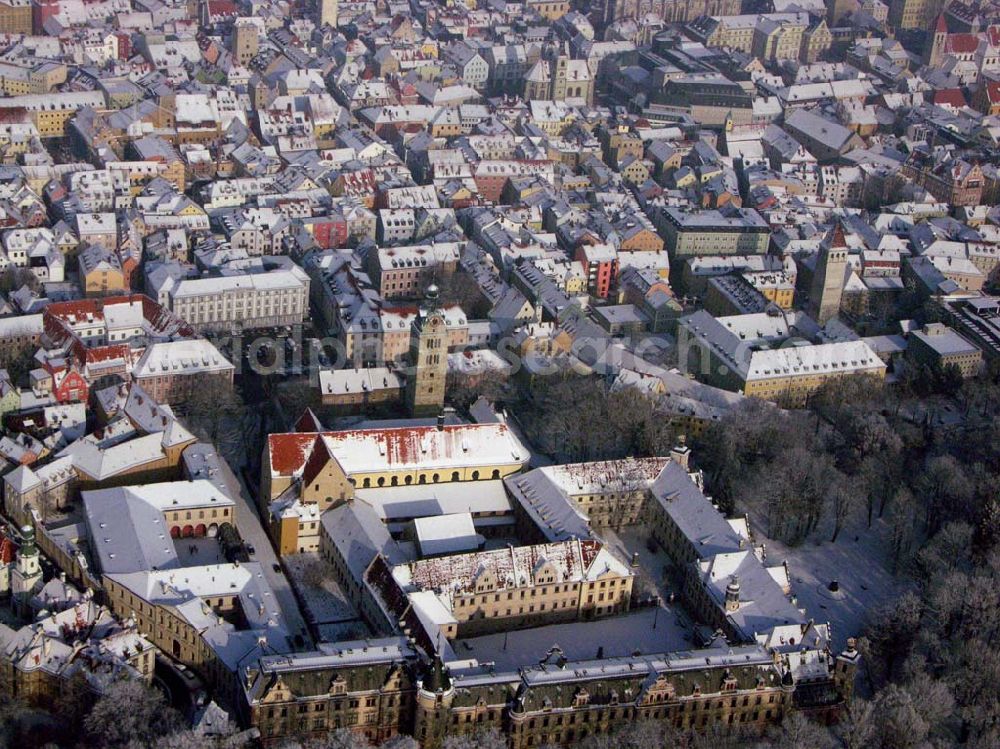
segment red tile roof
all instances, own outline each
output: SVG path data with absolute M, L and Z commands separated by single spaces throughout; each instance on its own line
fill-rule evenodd
M 960 109 L 968 105 L 964 95 L 960 89 L 956 88 L 938 90 L 934 92 L 933 103 L 939 106 L 949 106 Z
M 291 433 L 287 434 L 270 434 L 268 440 L 271 468 L 273 474 L 284 475 L 291 475 L 301 468 L 304 464 L 317 435 L 306 433 Z
M 964 54 L 970 54 L 975 52 L 978 48 L 980 40 L 977 35 L 969 33 L 949 34 L 945 48 L 945 53 Z
M 986 96 L 991 105 L 1000 103 L 1000 81 L 988 81 L 986 85 Z

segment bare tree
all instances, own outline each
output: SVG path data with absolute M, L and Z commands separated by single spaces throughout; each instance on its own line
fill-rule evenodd
M 333 731 L 322 738 L 310 740 L 304 744 L 303 749 L 371 749 L 371 744 L 363 734 L 359 734 L 345 728 L 341 728 Z
M 160 693 L 137 679 L 114 682 L 97 701 L 83 723 L 92 745 L 99 747 L 124 747 L 134 743 L 141 745 L 152 745 L 164 737 L 177 731 L 181 724 L 181 716 L 167 704 Z
M 901 666 L 912 650 L 918 634 L 924 605 L 919 596 L 912 592 L 907 592 L 894 601 L 887 601 L 881 606 L 870 613 L 864 637 L 867 652 L 863 653 L 872 682 L 890 679 Z
M 968 517 L 973 508 L 969 505 L 973 497 L 973 489 L 963 465 L 950 455 L 942 455 L 929 459 L 917 483 L 917 494 L 924 508 L 925 526 L 929 535 L 940 529 L 947 516 L 958 517 Z
M 879 715 L 877 739 L 874 745 L 890 749 L 909 749 L 920 746 L 930 733 L 931 726 L 920 711 L 920 706 L 915 703 L 912 695 L 907 690 L 891 683 L 877 695 L 875 702 L 875 711 Z
M 877 720 L 872 703 L 856 696 L 846 704 L 840 721 L 837 726 L 837 734 L 845 749 L 867 749 L 873 745 L 877 727 Z
M 28 286 L 33 291 L 40 291 L 41 285 L 34 273 L 26 268 L 19 268 L 9 264 L 0 275 L 0 292 L 7 293 L 17 290 L 24 286 Z
M 420 749 L 420 745 L 416 740 L 409 736 L 404 734 L 398 734 L 379 744 L 379 749 Z
M 241 398 L 229 383 L 217 377 L 203 377 L 193 388 L 184 406 L 185 423 L 198 437 L 218 446 L 222 442 L 233 442 L 243 447 L 243 421 L 246 415 L 246 408 Z
M 450 735 L 445 737 L 442 743 L 442 749 L 507 749 L 507 741 L 494 727 L 487 730 L 480 730 L 473 733 L 457 735 Z
M 846 522 L 857 505 L 858 496 L 853 488 L 842 474 L 836 471 L 825 493 L 831 510 L 834 526 L 831 540 L 831 544 L 836 542 Z
M 303 582 L 313 588 L 321 588 L 326 580 L 333 577 L 333 569 L 331 564 L 320 557 L 309 561 L 305 566 L 302 577 Z
M 494 369 L 488 369 L 480 373 L 474 374 L 468 374 L 456 372 L 449 372 L 447 379 L 447 397 L 449 402 L 457 408 L 462 409 L 467 409 L 482 395 L 493 403 L 503 399 L 508 392 L 509 388 L 507 377 L 504 373 Z
M 770 732 L 777 745 L 785 749 L 833 749 L 835 741 L 828 729 L 812 722 L 801 713 L 797 711 L 790 711 L 784 718 L 779 726 Z
M 907 558 L 912 549 L 915 542 L 914 514 L 915 502 L 912 492 L 906 487 L 902 487 L 895 494 L 892 504 L 890 522 L 890 554 L 894 571 L 898 570 L 903 561 Z
M 484 318 L 489 310 L 489 304 L 476 282 L 470 275 L 461 270 L 448 274 L 435 274 L 434 283 L 438 286 L 439 294 L 439 303 L 446 306 L 459 305 L 470 318 Z
M 617 730 L 611 733 L 589 735 L 580 744 L 581 749 L 657 749 L 670 746 L 677 747 L 683 746 L 686 738 L 664 723 L 651 721 L 640 721 L 625 724 Z

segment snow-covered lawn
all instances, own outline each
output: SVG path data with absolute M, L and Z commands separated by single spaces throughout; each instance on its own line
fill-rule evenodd
M 320 563 L 320 556 L 316 553 L 302 553 L 284 556 L 284 561 L 292 582 L 304 605 L 306 618 L 315 625 L 325 640 L 327 631 L 333 636 L 342 631 L 357 629 L 366 631 L 357 611 L 332 576 L 326 576 L 319 587 L 307 582 L 307 570 L 313 565 Z
M 516 670 L 519 666 L 536 663 L 544 659 L 551 648 L 558 645 L 568 660 L 586 660 L 596 658 L 600 647 L 604 658 L 629 655 L 637 651 L 643 654 L 658 653 L 692 649 L 691 631 L 678 608 L 663 606 L 657 611 L 653 608 L 645 608 L 639 611 L 589 622 L 574 622 L 467 638 L 453 643 L 454 651 L 459 659 L 476 658 L 480 663 L 495 662 L 497 670 Z
M 896 597 L 908 588 L 906 581 L 900 581 L 891 571 L 891 561 L 887 554 L 889 529 L 886 523 L 876 520 L 870 530 L 862 523 L 844 528 L 836 543 L 830 543 L 827 535 L 819 541 L 811 540 L 798 547 L 789 547 L 764 535 L 762 523 L 754 526 L 755 542 L 766 544 L 767 564 L 772 565 L 788 562 L 793 592 L 800 608 L 805 608 L 808 616 L 818 621 L 830 621 L 835 648 L 842 648 L 848 638 L 860 634 L 868 610 Z M 842 595 L 831 596 L 827 588 L 832 580 L 838 581 Z

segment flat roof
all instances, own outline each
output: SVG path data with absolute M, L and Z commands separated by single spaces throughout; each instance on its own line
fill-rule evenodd
M 414 521 L 416 535 L 420 550 L 423 555 L 440 555 L 476 550 L 480 545 L 481 537 L 475 530 L 471 514 L 466 512 L 419 518 Z

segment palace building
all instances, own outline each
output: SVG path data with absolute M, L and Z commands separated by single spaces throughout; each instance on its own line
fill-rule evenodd
M 811 619 L 795 603 L 787 566 L 764 564 L 763 548 L 755 545 L 746 518 L 725 518 L 702 492 L 700 472 L 691 470 L 689 449 L 681 444 L 666 458 L 541 468 L 506 480 L 515 504 L 531 505 L 521 522 L 542 518 L 536 536 L 556 538 L 565 519 L 567 538 L 540 544 L 421 558 L 411 543 L 394 538 L 374 507 L 363 499 L 349 499 L 323 515 L 321 553 L 333 566 L 336 579 L 378 638 L 319 646 L 317 650 L 265 658 L 245 671 L 240 688 L 243 715 L 260 732 L 265 746 L 275 746 L 287 736 L 319 736 L 344 726 L 376 742 L 404 732 L 431 749 L 450 736 L 496 728 L 516 749 L 577 742 L 636 720 L 654 720 L 682 729 L 737 728 L 760 732 L 795 709 L 822 720 L 832 719 L 850 697 L 859 655 L 852 639 L 838 656 L 832 650 L 830 626 Z M 629 525 L 646 529 L 684 575 L 681 596 L 699 631 L 709 633 L 708 641 L 687 637 L 698 645 L 647 652 L 632 642 L 626 647 L 569 629 L 566 651 L 554 643 L 538 664 L 493 661 L 483 635 L 502 633 L 503 651 L 513 630 L 544 643 L 546 625 L 574 628 L 597 627 L 602 617 L 631 617 L 633 572 L 589 531 L 605 523 L 608 509 L 623 496 L 636 515 L 627 514 Z M 581 657 L 592 645 L 598 657 Z M 614 651 L 605 657 L 603 643 Z

